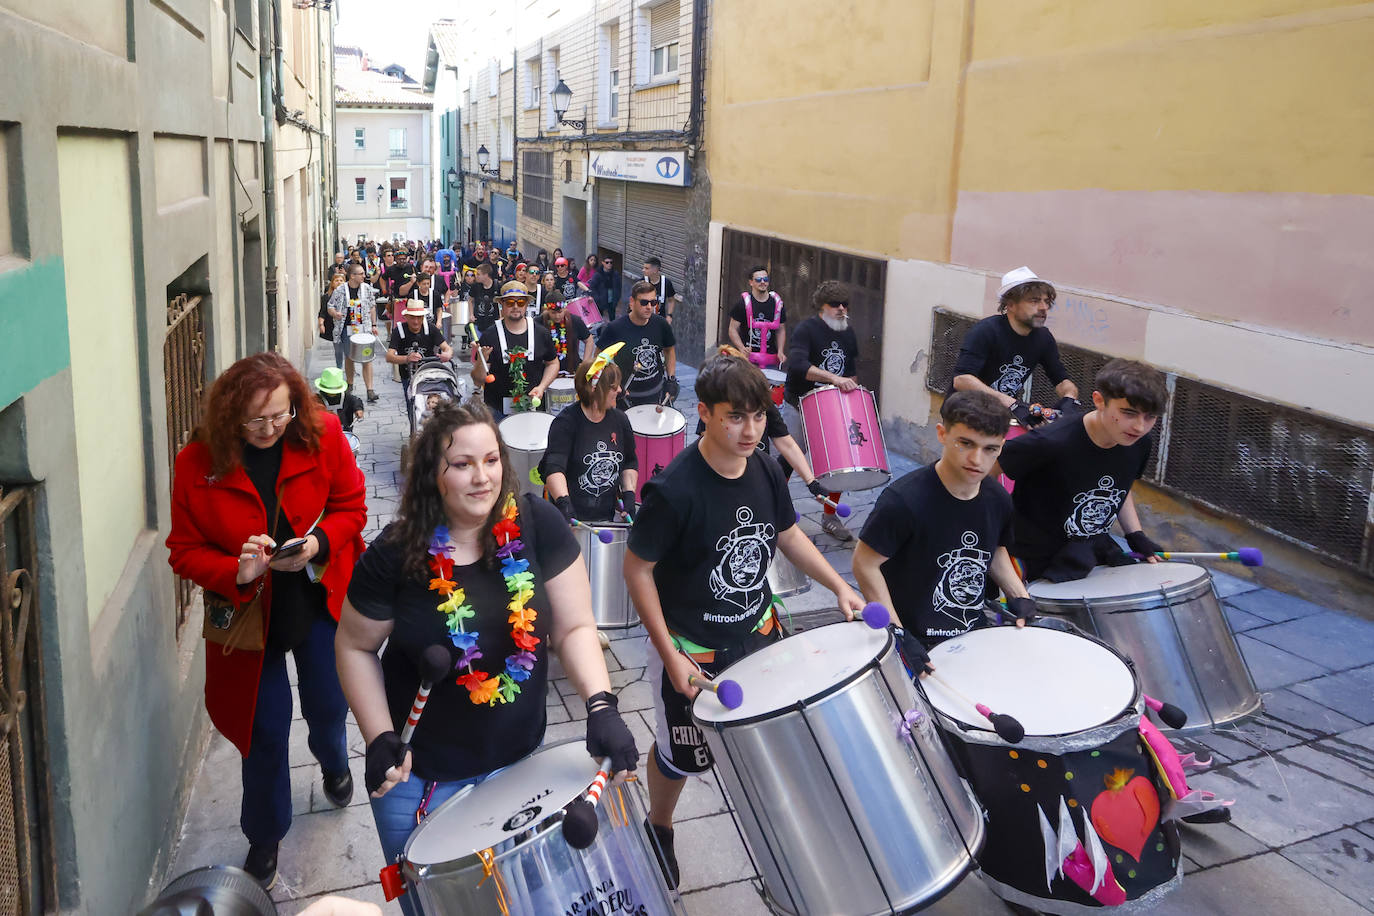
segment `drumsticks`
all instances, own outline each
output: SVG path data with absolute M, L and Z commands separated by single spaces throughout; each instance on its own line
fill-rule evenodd
M 851 507 L 847 504 L 831 500 L 827 497 L 818 495 L 814 498 L 824 505 L 835 510 L 837 515 L 841 517 L 848 517 L 852 511 Z
M 1181 728 L 1186 724 L 1187 716 L 1185 712 L 1175 705 L 1165 702 L 1148 695 L 1143 695 L 1144 703 L 1157 713 L 1164 724 L 1171 728 L 1177 729 Z
M 599 827 L 595 812 L 595 808 L 603 791 L 611 772 L 611 757 L 601 758 L 598 770 L 585 796 L 580 796 L 567 807 L 562 823 L 562 834 L 569 846 L 579 850 L 587 848 L 596 838 Z
M 421 683 L 405 725 L 400 735 L 403 746 L 408 747 L 415 729 L 426 705 L 433 684 L 444 676 L 450 668 L 452 660 L 449 650 L 443 644 L 434 644 L 425 649 L 420 659 Z
M 604 544 L 610 544 L 614 538 L 613 532 L 608 528 L 597 529 L 593 526 L 574 518 L 570 520 L 571 526 L 585 528 L 591 531 L 596 531 L 596 535 L 599 541 Z
M 1155 552 L 1155 556 L 1168 560 L 1188 560 L 1192 559 L 1201 560 L 1206 559 L 1232 561 L 1238 561 L 1248 567 L 1256 567 L 1263 566 L 1263 558 L 1262 551 L 1258 548 L 1240 548 L 1234 551 L 1226 552 L 1183 552 L 1163 551 Z M 1146 559 L 1145 555 L 1137 552 L 1131 552 L 1130 557 L 1137 559 Z
M 1018 743 L 1025 738 L 1025 730 L 1019 721 L 1010 715 L 994 712 L 984 704 L 976 702 L 959 691 L 932 671 L 928 671 L 927 677 L 936 681 L 945 690 L 975 709 L 991 723 L 997 735 L 1009 743 Z
M 474 348 L 476 355 L 481 361 L 483 369 L 485 373 L 485 383 L 490 384 L 495 381 L 495 376 L 491 373 L 485 357 L 482 353 L 478 334 L 474 323 L 470 322 L 467 327 L 468 332 L 474 343 Z
M 729 709 L 736 709 L 743 703 L 743 691 L 738 682 L 730 679 L 723 679 L 715 681 L 694 674 L 689 676 L 689 684 L 715 693 L 723 706 Z

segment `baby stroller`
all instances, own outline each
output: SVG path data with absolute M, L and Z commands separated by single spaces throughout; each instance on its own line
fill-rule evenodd
M 412 441 L 428 417 L 438 405 L 446 401 L 467 399 L 473 392 L 473 384 L 469 376 L 459 374 L 455 362 L 445 362 L 436 358 L 427 358 L 413 365 L 410 381 L 409 392 L 406 402 Z

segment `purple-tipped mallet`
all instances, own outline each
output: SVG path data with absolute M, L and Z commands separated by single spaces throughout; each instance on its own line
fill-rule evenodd
M 731 679 L 710 680 L 693 674 L 689 679 L 689 683 L 700 688 L 714 692 L 723 706 L 729 709 L 736 709 L 743 703 L 743 693 L 742 688 L 738 682 Z
M 884 606 L 877 602 L 870 602 L 862 608 L 861 616 L 864 622 L 874 629 L 882 629 L 888 626 L 891 621 L 890 611 Z

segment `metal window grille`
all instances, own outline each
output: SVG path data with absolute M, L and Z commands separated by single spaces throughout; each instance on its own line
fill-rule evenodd
M 0 608 L 0 737 L 4 746 L 0 756 L 0 913 L 4 916 L 50 912 L 57 906 L 56 877 L 52 822 L 52 794 L 45 728 L 45 699 L 38 597 L 35 509 L 35 487 L 0 485 Z
M 164 342 L 164 368 L 169 458 L 169 471 L 174 467 L 176 455 L 190 440 L 201 418 L 206 381 L 205 341 L 201 297 L 182 294 L 169 301 L 167 311 L 167 330 Z M 195 584 L 189 580 L 178 577 L 176 585 L 176 635 L 179 640 L 186 625 L 195 596 Z
M 522 195 L 522 211 L 523 215 L 551 225 L 553 221 L 553 153 L 548 151 L 525 150 L 522 155 L 521 163 Z

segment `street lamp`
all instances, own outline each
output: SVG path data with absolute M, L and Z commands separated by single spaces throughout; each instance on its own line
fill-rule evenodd
M 557 122 L 585 132 L 586 126 L 586 119 L 578 120 L 567 119 L 563 117 L 571 104 L 572 91 L 560 77 L 557 85 L 551 93 L 551 101 Z
M 499 164 L 496 169 L 488 169 L 487 167 L 490 161 L 490 154 L 485 145 L 480 145 L 477 151 L 477 161 L 480 171 L 487 175 L 500 176 Z
M 458 176 L 456 170 L 451 166 L 447 171 L 446 176 L 447 182 L 450 188 L 457 188 Z
M 384 193 L 384 188 L 380 183 L 376 188 L 376 198 L 379 205 L 381 204 L 383 199 Z

